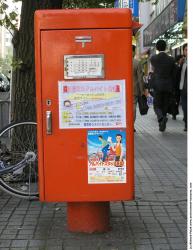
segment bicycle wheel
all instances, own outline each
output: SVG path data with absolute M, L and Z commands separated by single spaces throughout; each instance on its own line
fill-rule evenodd
M 0 131 L 0 188 L 12 195 L 22 198 L 33 199 L 38 199 L 38 164 L 37 157 L 36 128 L 37 123 L 33 122 L 27 121 L 25 122 L 18 122 L 12 123 L 7 126 Z
M 97 153 L 93 153 L 89 155 L 88 158 L 89 163 L 92 164 L 94 162 L 99 162 L 100 160 L 99 155 Z

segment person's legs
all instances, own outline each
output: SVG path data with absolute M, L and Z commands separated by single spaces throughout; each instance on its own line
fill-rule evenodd
M 115 166 L 117 167 L 121 167 L 119 166 L 120 164 L 120 156 L 116 156 L 115 159 Z
M 176 104 L 175 109 L 175 114 L 172 115 L 172 119 L 175 120 L 176 120 L 176 116 L 179 114 L 179 110 L 180 98 L 180 90 L 176 90 L 175 95 Z
M 166 117 L 167 115 L 167 113 L 169 109 L 169 107 L 171 104 L 172 93 L 168 92 L 164 92 L 163 95 L 163 106 L 162 110 L 163 114 L 163 117 Z
M 134 122 L 135 124 L 136 116 L 136 109 L 138 100 L 138 96 L 133 96 L 133 114 Z
M 153 106 L 154 104 L 154 110 L 157 116 L 158 122 L 160 122 L 163 118 L 162 105 L 163 107 L 163 96 L 162 92 L 155 92 L 154 95 Z
M 133 96 L 133 116 L 134 122 L 135 124 L 136 116 L 136 109 L 138 101 L 138 96 Z M 134 133 L 136 131 L 134 126 Z
M 169 107 L 171 104 L 170 99 L 171 101 L 170 97 L 171 99 L 171 93 L 169 92 L 163 92 L 162 95 L 162 113 L 163 117 L 160 122 L 159 126 L 159 130 L 162 132 L 164 132 L 166 128 L 166 124 L 168 120 L 167 115 L 167 113 L 169 109 Z
M 170 93 L 166 92 L 155 92 L 154 101 L 154 109 L 157 116 L 158 121 L 159 125 L 159 129 L 161 132 L 165 131 L 166 127 L 167 120 L 167 114 L 168 108 L 170 104 Z
M 104 162 L 107 156 L 108 148 L 109 148 L 109 144 L 106 145 L 106 146 L 102 148 L 103 157 L 102 160 Z
M 181 94 L 182 108 L 184 116 L 184 120 L 185 126 L 184 131 L 187 131 L 187 95 L 183 93 Z

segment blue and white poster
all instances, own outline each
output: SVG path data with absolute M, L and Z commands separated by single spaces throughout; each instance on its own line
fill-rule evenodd
M 121 183 L 126 183 L 126 134 L 125 130 L 89 130 L 87 135 L 88 155 L 88 184 Z
M 100 80 L 96 81 L 76 81 L 72 82 L 66 81 L 59 81 L 58 85 L 59 105 L 59 128 L 61 129 L 92 128 L 121 128 L 126 127 L 126 107 L 125 80 Z

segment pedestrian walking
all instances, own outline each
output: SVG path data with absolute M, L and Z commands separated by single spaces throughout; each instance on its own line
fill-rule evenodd
M 185 55 L 177 55 L 175 59 L 175 64 L 176 62 L 177 67 L 181 68 L 184 62 L 185 57 L 183 56 Z
M 176 85 L 174 89 L 173 95 L 175 100 L 173 113 L 172 114 L 172 119 L 175 120 L 176 120 L 176 117 L 179 113 L 180 96 L 180 90 L 179 88 L 181 76 L 181 71 L 184 60 L 184 56 L 182 55 L 178 55 L 178 57 L 177 55 L 175 59 L 176 69 Z
M 185 44 L 183 45 L 184 61 L 181 70 L 180 85 L 179 87 L 180 91 L 182 106 L 182 108 L 184 116 L 184 121 L 185 125 L 184 130 L 186 132 L 188 128 L 187 119 L 187 58 L 188 48 L 187 44 Z
M 138 101 L 139 97 L 143 95 L 147 95 L 147 90 L 145 88 L 145 83 L 143 79 L 143 72 L 141 62 L 134 58 L 135 56 L 135 52 L 136 46 L 134 45 L 132 45 L 133 57 L 133 105 L 134 121 L 135 123 L 136 117 L 136 108 Z M 134 127 L 134 132 L 136 131 Z
M 174 58 L 166 54 L 166 42 L 163 40 L 159 40 L 156 44 L 156 48 L 160 54 L 154 55 L 150 58 L 150 61 L 152 66 L 154 78 L 153 76 L 154 99 L 154 109 L 157 116 L 159 127 L 159 131 L 164 132 L 166 128 L 166 124 L 168 119 L 167 116 L 168 111 L 171 104 L 171 99 L 173 90 L 176 83 L 176 67 L 175 63 Z

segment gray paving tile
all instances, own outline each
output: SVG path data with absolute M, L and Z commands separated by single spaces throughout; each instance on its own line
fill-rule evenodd
M 155 250 L 178 250 L 176 249 L 184 250 L 186 239 L 186 219 L 187 215 L 186 206 L 186 149 L 187 135 L 182 132 L 183 124 L 180 120 L 183 117 L 181 113 L 178 120 L 174 122 L 169 118 L 166 133 L 161 133 L 158 131 L 156 119 L 151 108 L 149 113 L 146 117 L 138 115 L 135 126 L 137 131 L 135 134 L 135 171 L 136 201 L 124 201 L 124 208 L 122 202 L 111 202 L 111 219 L 112 231 L 105 234 L 93 234 L 89 235 L 81 234 L 74 234 L 67 232 L 66 219 L 66 203 L 51 203 L 31 202 L 24 200 L 16 199 L 0 191 L 0 249 L 31 250 L 83 250 L 87 249 L 108 250 Z
M 159 245 L 154 245 L 153 248 L 155 250 L 174 250 L 167 244 L 157 244 Z
M 136 250 L 154 250 L 153 246 L 149 245 L 136 245 Z
M 184 243 L 178 244 L 172 243 L 171 245 L 172 249 L 179 250 L 186 250 L 187 248 L 186 244 Z
M 46 248 L 44 249 L 49 250 L 61 250 L 66 249 L 61 246 L 46 246 Z
M 27 248 L 26 247 L 22 248 L 24 247 L 11 247 L 10 250 L 26 250 Z
M 0 248 L 5 248 L 10 246 L 11 245 L 11 241 L 8 239 L 1 239 L 0 242 Z
M 29 240 L 13 240 L 11 244 L 11 247 L 19 248 L 23 248 L 27 247 L 28 241 Z
M 29 247 L 42 247 L 46 246 L 46 241 L 44 240 L 29 240 Z

